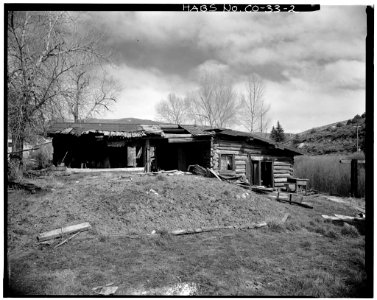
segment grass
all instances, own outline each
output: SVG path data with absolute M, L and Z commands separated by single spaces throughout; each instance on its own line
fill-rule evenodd
M 18 189 L 8 194 L 8 236 L 9 288 L 8 295 L 16 296 L 33 295 L 77 295 L 95 296 L 91 288 L 113 282 L 118 288 L 116 295 L 146 294 L 155 295 L 177 284 L 191 284 L 196 287 L 195 296 L 289 296 L 344 297 L 361 297 L 366 295 L 365 252 L 365 238 L 355 227 L 337 225 L 322 219 L 321 214 L 338 214 L 352 215 L 355 211 L 348 206 L 316 195 L 305 197 L 314 204 L 312 209 L 277 202 L 250 192 L 248 199 L 235 199 L 244 189 L 212 179 L 190 176 L 165 176 L 164 180 L 149 176 L 140 177 L 134 176 L 132 181 L 126 181 L 117 175 L 76 175 L 58 177 L 54 180 L 39 178 L 38 183 L 44 186 L 50 183 L 51 191 L 47 193 L 28 194 Z M 79 223 L 84 221 L 91 222 L 92 229 L 79 235 L 60 247 L 37 245 L 35 238 L 38 233 L 73 223 Z M 180 236 L 169 235 L 170 230 L 222 225 L 239 225 L 266 220 L 268 226 L 252 230 L 241 230 L 231 229 Z M 159 195 L 145 193 L 151 189 L 156 190 Z M 289 216 L 283 224 L 282 219 L 287 212 Z M 157 233 L 149 236 L 153 229 Z
M 198 288 L 196 295 L 227 296 L 245 295 L 254 296 L 282 296 L 343 297 L 362 296 L 359 286 L 365 281 L 362 237 L 351 240 L 345 237 L 329 243 L 327 237 L 311 234 L 298 229 L 295 233 L 285 232 L 276 232 L 270 227 L 262 230 L 246 231 L 234 230 L 183 236 L 160 236 L 137 239 L 127 239 L 122 237 L 78 239 L 56 249 L 33 250 L 17 260 L 11 260 L 11 273 L 10 284 L 14 295 L 93 295 L 91 288 L 113 282 L 119 287 L 116 295 L 130 295 L 134 289 L 146 291 L 180 283 L 194 283 Z
M 323 155 L 321 156 L 301 156 L 295 158 L 294 173 L 296 177 L 309 179 L 308 187 L 318 191 L 328 193 L 334 195 L 349 196 L 351 191 L 350 177 L 351 169 L 350 163 L 340 163 L 339 161 L 346 158 L 340 155 Z M 360 195 L 365 197 L 365 169 L 361 164 L 359 167 L 359 181 L 358 186 Z

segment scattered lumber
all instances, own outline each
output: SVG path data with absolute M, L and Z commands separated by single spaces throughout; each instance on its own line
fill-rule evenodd
M 251 229 L 260 228 L 268 225 L 265 221 L 260 223 L 253 223 L 240 226 L 222 226 L 206 227 L 193 229 L 175 230 L 170 232 L 170 234 L 175 235 L 183 235 L 199 233 L 206 232 L 215 231 L 225 229 Z
M 129 168 L 82 168 L 84 169 L 78 168 L 66 168 L 67 172 L 72 173 L 84 173 L 109 172 L 133 172 L 131 173 L 138 172 L 142 172 L 144 171 L 144 167 L 131 167 Z
M 80 231 L 76 233 L 67 238 L 63 241 L 55 246 L 54 248 L 56 248 L 64 244 L 76 236 L 82 232 Z
M 214 170 L 207 168 L 207 172 L 208 171 L 213 175 L 219 180 L 222 181 L 222 180 L 219 176 Z
M 199 175 L 206 177 L 208 176 L 208 172 L 207 169 L 201 166 L 196 164 L 197 165 L 192 165 L 188 166 L 188 172 L 190 172 L 194 174 Z
M 283 218 L 281 222 L 283 224 L 284 224 L 290 215 L 289 213 L 286 213 Z
M 313 206 L 300 202 L 289 200 L 282 199 L 278 197 L 276 197 L 276 200 L 280 202 L 292 204 L 300 206 L 311 209 L 313 209 Z
M 47 240 L 52 239 L 63 236 L 64 235 L 87 230 L 92 226 L 87 222 L 79 224 L 65 227 L 42 233 L 37 236 L 38 241 L 42 242 Z
M 252 185 L 251 190 L 258 193 L 266 194 L 270 194 L 269 193 L 273 192 L 273 188 L 268 188 L 264 186 L 253 186 Z

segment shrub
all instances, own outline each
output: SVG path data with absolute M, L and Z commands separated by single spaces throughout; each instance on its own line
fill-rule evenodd
M 42 169 L 46 168 L 51 165 L 50 155 L 49 155 L 48 151 L 43 148 L 41 148 L 31 154 L 31 157 L 35 159 L 36 161 L 37 167 L 38 169 Z
M 268 227 L 271 231 L 276 232 L 281 232 L 285 231 L 285 226 L 283 224 L 276 222 L 272 221 L 268 223 Z
M 331 229 L 327 231 L 327 233 L 326 231 L 324 235 L 327 237 L 331 238 L 332 239 L 337 239 L 339 238 L 339 234 L 335 231 Z
M 158 174 L 156 178 L 158 181 L 165 181 L 166 179 L 166 177 L 164 175 L 160 174 Z
M 341 230 L 341 234 L 344 236 L 347 236 L 355 238 L 359 237 L 359 233 L 357 229 L 353 226 L 346 224 L 345 225 Z
M 338 128 L 343 126 L 343 124 L 339 122 L 339 123 L 336 124 L 336 128 L 337 126 Z

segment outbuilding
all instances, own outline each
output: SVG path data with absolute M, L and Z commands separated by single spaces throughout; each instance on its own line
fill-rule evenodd
M 303 155 L 299 151 L 254 134 L 222 128 L 215 128 L 204 126 L 164 124 L 149 125 L 114 123 L 66 123 L 54 123 L 48 131 L 48 135 L 53 138 L 53 163 L 57 165 L 63 163 L 68 167 L 77 168 L 142 168 L 146 172 L 162 170 L 177 170 L 187 171 L 188 166 L 196 164 L 212 169 L 222 175 L 244 175 L 252 185 L 262 185 L 268 187 L 283 187 L 289 177 L 293 176 L 294 155 Z

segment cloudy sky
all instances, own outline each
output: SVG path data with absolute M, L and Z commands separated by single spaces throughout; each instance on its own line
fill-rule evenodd
M 366 15 L 364 6 L 321 6 L 320 11 L 300 13 L 235 13 L 143 12 L 83 12 L 90 25 L 103 32 L 105 48 L 113 53 L 115 65 L 111 72 L 114 77 L 120 80 L 122 87 L 118 102 L 102 118 L 119 118 L 132 117 L 148 119 L 156 119 L 155 104 L 172 92 L 182 96 L 198 87 L 197 76 L 200 69 L 221 70 L 229 74 L 238 93 L 242 93 L 246 76 L 256 72 L 265 82 L 265 101 L 271 104 L 269 115 L 270 127 L 279 120 L 286 132 L 298 132 L 314 127 L 348 119 L 365 111 L 365 55 Z

